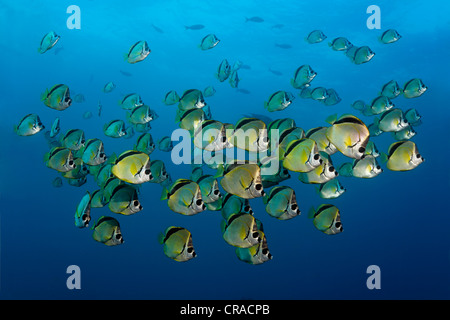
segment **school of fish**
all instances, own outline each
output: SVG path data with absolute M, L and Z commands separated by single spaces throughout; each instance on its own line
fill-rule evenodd
M 162 188 L 161 201 L 165 201 L 171 211 L 184 215 L 195 215 L 207 210 L 220 212 L 222 217 L 220 228 L 225 242 L 234 248 L 237 259 L 250 264 L 261 264 L 272 259 L 262 221 L 254 216 L 249 199 L 261 198 L 268 215 L 279 220 L 293 219 L 301 214 L 299 199 L 292 187 L 278 185 L 296 173 L 302 183 L 315 185 L 319 196 L 328 202 L 308 210 L 308 217 L 319 231 L 331 236 L 343 232 L 340 209 L 329 203 L 347 191 L 338 180 L 338 176 L 372 179 L 383 172 L 382 163 L 391 171 L 410 171 L 425 161 L 411 138 L 416 134 L 414 128 L 423 122 L 416 108 L 402 110 L 391 101 L 400 96 L 409 99 L 420 97 L 428 89 L 420 78 L 412 78 L 402 88 L 394 79 L 381 86 L 379 94 L 368 103 L 358 99 L 351 104 L 352 108 L 373 120 L 369 125 L 354 114 L 331 114 L 320 127 L 303 129 L 291 118 L 269 119 L 255 115 L 244 117 L 234 124 L 213 119 L 210 105 L 204 99 L 215 95 L 216 89 L 211 85 L 204 89 L 186 89 L 181 95 L 172 89 L 161 98 L 164 105 L 176 105 L 174 117 L 180 128 L 188 131 L 196 150 L 209 151 L 212 158 L 224 159 L 224 150 L 238 148 L 248 154 L 265 151 L 268 156 L 257 161 L 243 161 L 233 158 L 220 162 L 192 163 L 189 175 L 173 181 L 163 161 L 149 158 L 154 151 L 171 152 L 174 146 L 169 133 L 155 141 L 151 133 L 151 122 L 159 118 L 156 112 L 145 103 L 138 93 L 130 93 L 122 97 L 117 105 L 124 110 L 125 118 L 110 120 L 103 125 L 104 136 L 116 139 L 131 139 L 138 132 L 133 149 L 107 155 L 103 139 L 93 137 L 87 139 L 83 130 L 75 127 L 61 132 L 61 121 L 59 115 L 44 133 L 50 147 L 44 156 L 44 165 L 62 175 L 53 180 L 53 186 L 60 189 L 66 181 L 71 186 L 80 187 L 86 183 L 89 176 L 99 187 L 93 191 L 86 191 L 75 210 L 74 223 L 77 228 L 91 227 L 93 240 L 108 246 L 120 245 L 125 242 L 119 222 L 114 216 L 100 216 L 91 224 L 92 208 L 108 207 L 112 213 L 120 215 L 133 215 L 144 209 L 139 200 L 139 186 L 145 183 L 158 183 Z M 316 100 L 329 107 L 338 103 L 342 100 L 335 90 L 322 87 L 311 87 L 311 83 L 318 75 L 307 63 L 293 70 L 291 85 L 301 98 Z M 191 232 L 180 226 L 169 226 L 157 236 L 166 256 L 180 263 L 197 257 Z M 72 99 L 69 87 L 63 84 L 56 84 L 43 92 L 40 99 L 46 107 L 62 112 L 75 103 L 84 103 L 85 97 L 80 92 Z M 344 37 L 337 37 L 328 43 L 331 50 L 343 52 L 355 65 L 367 63 L 376 56 L 368 46 L 357 47 Z M 219 82 L 228 81 L 231 87 L 246 94 L 245 89 L 239 89 L 238 70 L 246 67 L 240 60 L 231 64 L 223 58 L 216 71 L 210 70 Z M 269 95 L 261 107 L 270 112 L 281 112 L 293 104 L 296 96 L 291 92 L 277 91 Z M 32 136 L 46 128 L 37 114 L 27 114 L 13 128 L 18 136 Z M 151 52 L 147 41 L 138 41 L 123 55 L 126 63 L 135 64 L 147 59 Z M 53 30 L 42 38 L 38 52 L 44 54 L 62 40 Z M 385 132 L 391 132 L 393 141 L 386 153 L 380 152 L 371 139 Z M 223 43 L 215 34 L 208 34 L 201 39 L 198 48 L 203 51 L 210 50 Z M 394 28 L 380 34 L 379 41 L 384 44 L 391 44 L 402 38 Z M 314 30 L 305 37 L 307 44 L 316 45 L 328 38 L 321 30 Z M 337 168 L 333 164 L 332 155 L 339 152 L 349 160 Z M 111 80 L 98 90 L 107 95 L 115 90 L 116 86 Z M 275 173 L 263 174 L 274 158 L 279 166 Z M 250 17 L 245 22 L 264 23 L 261 17 Z M 186 30 L 202 30 L 204 25 L 185 26 Z M 83 118 L 88 119 L 93 116 L 91 111 L 83 113 Z M 279 48 L 288 49 L 291 45 L 275 44 Z M 101 116 L 102 104 L 98 101 L 98 116 Z M 216 174 L 206 174 L 203 169 L 213 170 Z M 283 28 L 283 24 L 271 28 Z M 164 32 L 153 26 L 158 33 Z

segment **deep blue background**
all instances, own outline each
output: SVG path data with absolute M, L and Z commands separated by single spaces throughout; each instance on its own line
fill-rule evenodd
M 324 299 L 446 299 L 450 298 L 449 173 L 449 125 L 448 82 L 450 41 L 449 4 L 442 1 L 377 1 L 382 17 L 382 30 L 368 30 L 366 9 L 373 1 L 282 1 L 161 1 L 9 1 L 0 3 L 0 73 L 1 194 L 0 298 L 7 299 Z M 208 99 L 215 120 L 234 123 L 246 113 L 259 113 L 274 118 L 292 117 L 304 130 L 326 124 L 324 120 L 330 114 L 354 113 L 368 123 L 373 121 L 350 108 L 350 104 L 359 98 L 369 102 L 378 94 L 382 85 L 393 79 L 402 84 L 417 76 L 430 88 L 422 97 L 415 99 L 396 98 L 393 103 L 404 110 L 414 107 L 423 115 L 423 125 L 416 128 L 417 136 L 413 138 L 427 162 L 411 172 L 385 172 L 373 179 L 339 178 L 348 191 L 340 198 L 329 202 L 339 206 L 345 231 L 337 236 L 328 236 L 315 229 L 307 214 L 308 208 L 325 203 L 315 192 L 315 187 L 299 182 L 295 173 L 284 184 L 295 188 L 302 215 L 289 221 L 277 221 L 265 212 L 261 199 L 250 200 L 256 217 L 263 222 L 273 260 L 258 266 L 247 265 L 236 258 L 233 248 L 223 241 L 220 231 L 221 213 L 207 211 L 191 217 L 174 214 L 160 198 L 161 186 L 149 183 L 142 187 L 140 197 L 145 210 L 133 216 L 118 216 L 105 208 L 92 210 L 93 221 L 102 215 L 112 215 L 120 221 L 125 241 L 123 246 L 107 247 L 93 241 L 90 229 L 76 229 L 73 219 L 76 206 L 86 190 L 94 191 L 96 186 L 92 178 L 82 187 L 53 188 L 51 182 L 59 174 L 43 165 L 42 157 L 48 149 L 43 133 L 26 138 L 15 135 L 12 128 L 25 114 L 37 112 L 48 129 L 56 116 L 61 118 L 62 132 L 75 128 L 84 129 L 87 138 L 102 138 L 108 154 L 131 149 L 136 140 L 109 139 L 102 132 L 103 124 L 117 118 L 125 119 L 125 112 L 116 103 L 126 93 L 137 92 L 160 116 L 152 125 L 151 133 L 156 140 L 178 128 L 174 121 L 176 106 L 166 106 L 161 102 L 166 92 L 214 86 L 218 92 Z M 312 85 L 335 88 L 343 100 L 337 106 L 326 107 L 315 101 L 297 98 L 287 110 L 270 114 L 263 107 L 263 102 L 276 90 L 286 90 L 297 94 L 289 82 L 296 68 L 309 63 L 318 74 Z M 164 256 L 156 235 L 170 225 L 182 226 L 191 230 L 198 257 L 186 263 L 177 263 Z M 41 92 L 57 83 L 67 84 L 73 93 L 83 93 L 87 101 L 60 112 L 46 107 L 39 99 Z M 338 36 L 344 36 L 357 46 L 368 45 L 377 55 L 365 65 L 354 65 L 343 54 L 329 49 L 327 42 Z M 218 65 L 225 57 L 232 63 L 239 59 L 252 68 L 239 70 L 241 88 L 249 90 L 251 94 L 242 94 L 213 77 Z M 152 51 L 146 61 L 133 65 L 124 62 L 123 56 L 134 42 L 146 39 Z M 169 154 L 155 151 L 151 158 L 164 160 L 173 179 L 190 177 L 190 166 L 173 166 Z M 62 38 L 53 49 L 42 55 L 36 51 L 42 36 L 53 29 Z M 66 8 L 73 3 L 81 7 L 81 30 L 68 30 Z M 81 268 L 81 290 L 68 290 L 66 268 L 73 263 Z M 368 290 L 366 268 L 373 263 L 381 268 L 381 290 Z M 376 38 L 387 28 L 396 28 L 404 38 L 390 46 L 379 43 Z M 222 42 L 213 50 L 201 51 L 197 46 L 207 33 L 215 33 Z M 313 29 L 321 29 L 329 38 L 322 43 L 309 46 L 303 39 Z M 393 139 L 389 133 L 373 139 L 380 150 L 385 152 Z M 100 90 L 109 80 L 117 84 L 115 91 L 106 95 Z M 184 25 L 200 24 L 207 26 L 202 31 L 185 30 Z M 262 16 L 264 23 L 244 22 L 250 16 Z M 95 116 L 99 99 L 104 106 L 102 118 Z M 95 113 L 93 118 L 84 121 L 82 115 L 87 109 Z M 333 158 L 337 165 L 348 159 L 337 154 Z M 276 44 L 291 44 L 291 49 L 276 48 Z M 273 75 L 268 68 L 282 72 L 282 76 Z M 131 77 L 122 76 L 120 70 L 132 73 Z M 271 27 L 276 24 L 285 24 L 280 30 Z M 165 32 L 157 33 L 152 24 Z M 55 48 L 63 49 L 55 55 Z

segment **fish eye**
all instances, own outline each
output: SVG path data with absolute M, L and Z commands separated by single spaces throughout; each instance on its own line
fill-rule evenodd
M 134 200 L 133 205 L 136 207 L 140 206 L 139 205 L 139 201 L 138 200 Z
M 74 165 L 74 161 L 73 160 L 69 160 L 68 165 L 69 163 L 69 167 L 70 166 Z
M 121 234 L 116 234 L 115 238 L 118 240 L 121 240 L 122 236 Z
M 255 239 L 259 238 L 259 233 L 257 232 L 253 232 L 252 235 L 253 238 Z
M 416 156 L 417 158 L 421 158 L 421 156 L 418 152 Z
M 364 147 L 360 147 L 358 150 L 359 153 L 364 153 L 365 152 L 365 148 Z
M 294 211 L 298 208 L 297 204 L 292 204 L 291 206 L 291 210 Z
M 269 252 L 270 251 L 266 248 L 265 247 L 262 251 L 263 256 L 264 255 L 267 255 Z
M 70 97 L 66 97 L 64 101 L 67 102 L 69 102 L 71 100 Z
M 376 168 L 376 169 L 380 170 L 382 168 L 378 165 Z
M 220 194 L 220 191 L 216 189 L 216 191 L 215 189 L 213 193 L 215 194 L 213 195 L 216 195 Z
M 150 175 L 151 173 L 150 169 L 146 169 L 148 170 L 145 170 L 144 174 L 145 172 L 145 175 Z
M 244 209 L 245 212 L 249 212 L 251 209 L 251 207 L 249 206 L 245 206 Z
M 224 135 L 221 140 L 224 144 L 227 140 L 227 139 Z
M 320 159 L 320 155 L 319 154 L 315 154 L 314 156 L 314 160 L 319 160 Z
M 203 202 L 201 199 L 197 199 L 196 201 L 196 205 L 199 206 L 200 206 L 204 203 Z
M 187 250 L 188 253 L 190 254 L 194 252 L 194 249 L 191 247 L 190 246 Z
M 102 158 L 106 155 L 104 153 L 100 153 L 99 156 L 100 157 Z
M 335 227 L 339 229 L 340 227 L 341 229 L 342 223 L 340 222 L 336 222 L 335 225 Z
M 262 185 L 260 184 L 256 184 L 255 187 L 256 190 L 258 191 L 262 189 Z
M 329 166 L 329 171 L 332 172 L 336 171 L 335 170 L 335 169 L 332 165 L 330 168 Z
M 289 173 L 287 169 L 284 169 L 283 172 L 283 174 L 287 175 Z
M 87 216 L 85 213 L 82 217 L 82 220 L 85 221 L 87 217 Z

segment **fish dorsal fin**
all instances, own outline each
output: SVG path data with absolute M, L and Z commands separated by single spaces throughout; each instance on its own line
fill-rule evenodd
M 139 154 L 143 153 L 135 150 L 130 150 L 128 151 L 127 151 L 121 154 L 118 158 L 116 162 L 117 163 L 121 161 L 127 157 L 130 156 L 138 154 Z
M 167 231 L 163 240 L 163 243 L 165 243 L 169 237 L 179 231 L 185 229 L 181 227 L 169 227 L 169 230 Z
M 388 150 L 388 157 L 391 157 L 394 152 L 402 145 L 407 141 L 398 141 L 400 142 L 395 142 L 391 144 Z

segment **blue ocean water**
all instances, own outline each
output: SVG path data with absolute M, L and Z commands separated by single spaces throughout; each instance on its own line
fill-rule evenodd
M 450 4 L 442 1 L 282 1 L 132 1 L 7 1 L 0 3 L 1 57 L 0 97 L 1 167 L 0 246 L 0 298 L 5 299 L 444 299 L 450 298 L 450 249 L 448 197 L 449 183 L 449 119 L 447 82 L 450 66 L 446 55 L 450 48 Z M 426 161 L 410 172 L 387 171 L 372 179 L 338 178 L 348 191 L 339 198 L 327 201 L 316 195 L 315 186 L 300 183 L 296 174 L 282 183 L 295 189 L 302 215 L 288 221 L 278 221 L 266 213 L 261 198 L 250 201 L 256 217 L 263 222 L 273 260 L 260 265 L 249 265 L 238 260 L 232 247 L 223 240 L 220 230 L 221 212 L 206 211 L 194 216 L 185 216 L 172 212 L 160 198 L 161 186 L 148 183 L 143 185 L 139 198 L 145 210 L 131 216 L 119 216 L 104 208 L 92 210 L 93 222 L 105 214 L 119 219 L 125 242 L 122 246 L 108 247 L 93 241 L 91 228 L 79 229 L 74 226 L 74 211 L 84 192 L 98 189 L 91 176 L 82 187 L 53 188 L 51 181 L 60 174 L 44 166 L 42 158 L 49 148 L 42 132 L 30 137 L 18 137 L 11 128 L 26 114 L 37 113 L 48 129 L 55 117 L 61 117 L 61 132 L 74 128 L 84 129 L 86 137 L 104 140 L 106 153 L 120 153 L 133 147 L 135 139 L 113 139 L 105 136 L 102 129 L 105 122 L 126 116 L 116 102 L 126 93 L 137 92 L 158 114 L 150 132 L 156 141 L 179 127 L 174 121 L 176 107 L 162 104 L 165 93 L 171 90 L 203 89 L 210 85 L 216 88 L 216 95 L 206 98 L 215 120 L 234 123 L 248 113 L 262 114 L 273 119 L 291 117 L 304 129 L 327 125 L 325 118 L 331 114 L 353 113 L 369 124 L 373 120 L 360 114 L 349 105 L 358 98 L 368 102 L 378 95 L 382 85 L 393 79 L 402 85 L 411 78 L 421 78 L 428 88 L 424 95 L 414 99 L 397 98 L 392 102 L 403 110 L 415 107 L 424 118 L 413 139 Z M 309 64 L 318 74 L 313 85 L 334 88 L 343 100 L 337 105 L 325 106 L 312 100 L 300 98 L 289 82 L 295 71 L 302 64 Z M 178 263 L 165 256 L 156 236 L 172 224 L 190 229 L 198 257 L 185 263 Z M 345 232 L 334 236 L 325 235 L 316 229 L 307 217 L 308 208 L 330 202 L 340 209 Z M 85 103 L 74 103 L 66 111 L 57 111 L 46 107 L 39 99 L 42 91 L 63 82 L 75 93 L 82 93 L 86 98 Z M 328 40 L 344 35 L 357 46 L 368 45 L 377 54 L 369 63 L 355 66 L 344 54 L 329 49 Z M 224 57 L 231 62 L 239 60 L 251 68 L 239 70 L 240 88 L 248 90 L 248 94 L 236 91 L 226 82 L 220 83 L 213 74 Z M 286 110 L 270 113 L 264 109 L 263 103 L 277 89 L 295 93 L 296 99 Z M 144 62 L 131 65 L 122 58 L 130 46 L 140 40 L 147 40 L 152 51 Z M 169 154 L 155 149 L 150 158 L 163 160 L 173 179 L 190 177 L 190 165 L 173 165 Z M 37 48 L 44 34 L 52 30 L 62 37 L 56 46 L 44 54 L 38 54 Z M 381 30 L 368 30 L 366 8 L 373 3 L 381 8 Z M 81 269 L 81 290 L 68 290 L 66 268 L 75 264 Z M 366 285 L 369 265 L 378 265 L 381 271 L 381 289 L 369 290 Z M 68 29 L 66 8 L 75 4 L 81 9 L 81 29 Z M 387 28 L 395 28 L 403 37 L 396 44 L 383 45 L 376 38 Z M 221 41 L 214 49 L 203 51 L 196 47 L 207 33 L 214 33 Z M 309 45 L 303 38 L 314 29 L 321 29 L 328 37 L 323 43 Z M 386 152 L 393 139 L 389 133 L 372 139 L 380 151 Z M 106 94 L 100 89 L 111 80 L 118 86 L 113 92 Z M 202 30 L 186 30 L 185 25 L 204 24 Z M 98 100 L 103 106 L 101 118 L 96 115 Z M 260 23 L 245 20 L 253 16 L 264 18 Z M 95 114 L 91 119 L 82 119 L 86 110 Z M 292 48 L 282 49 L 274 44 L 289 44 Z M 346 160 L 337 154 L 336 163 Z M 279 71 L 277 76 L 268 69 Z

